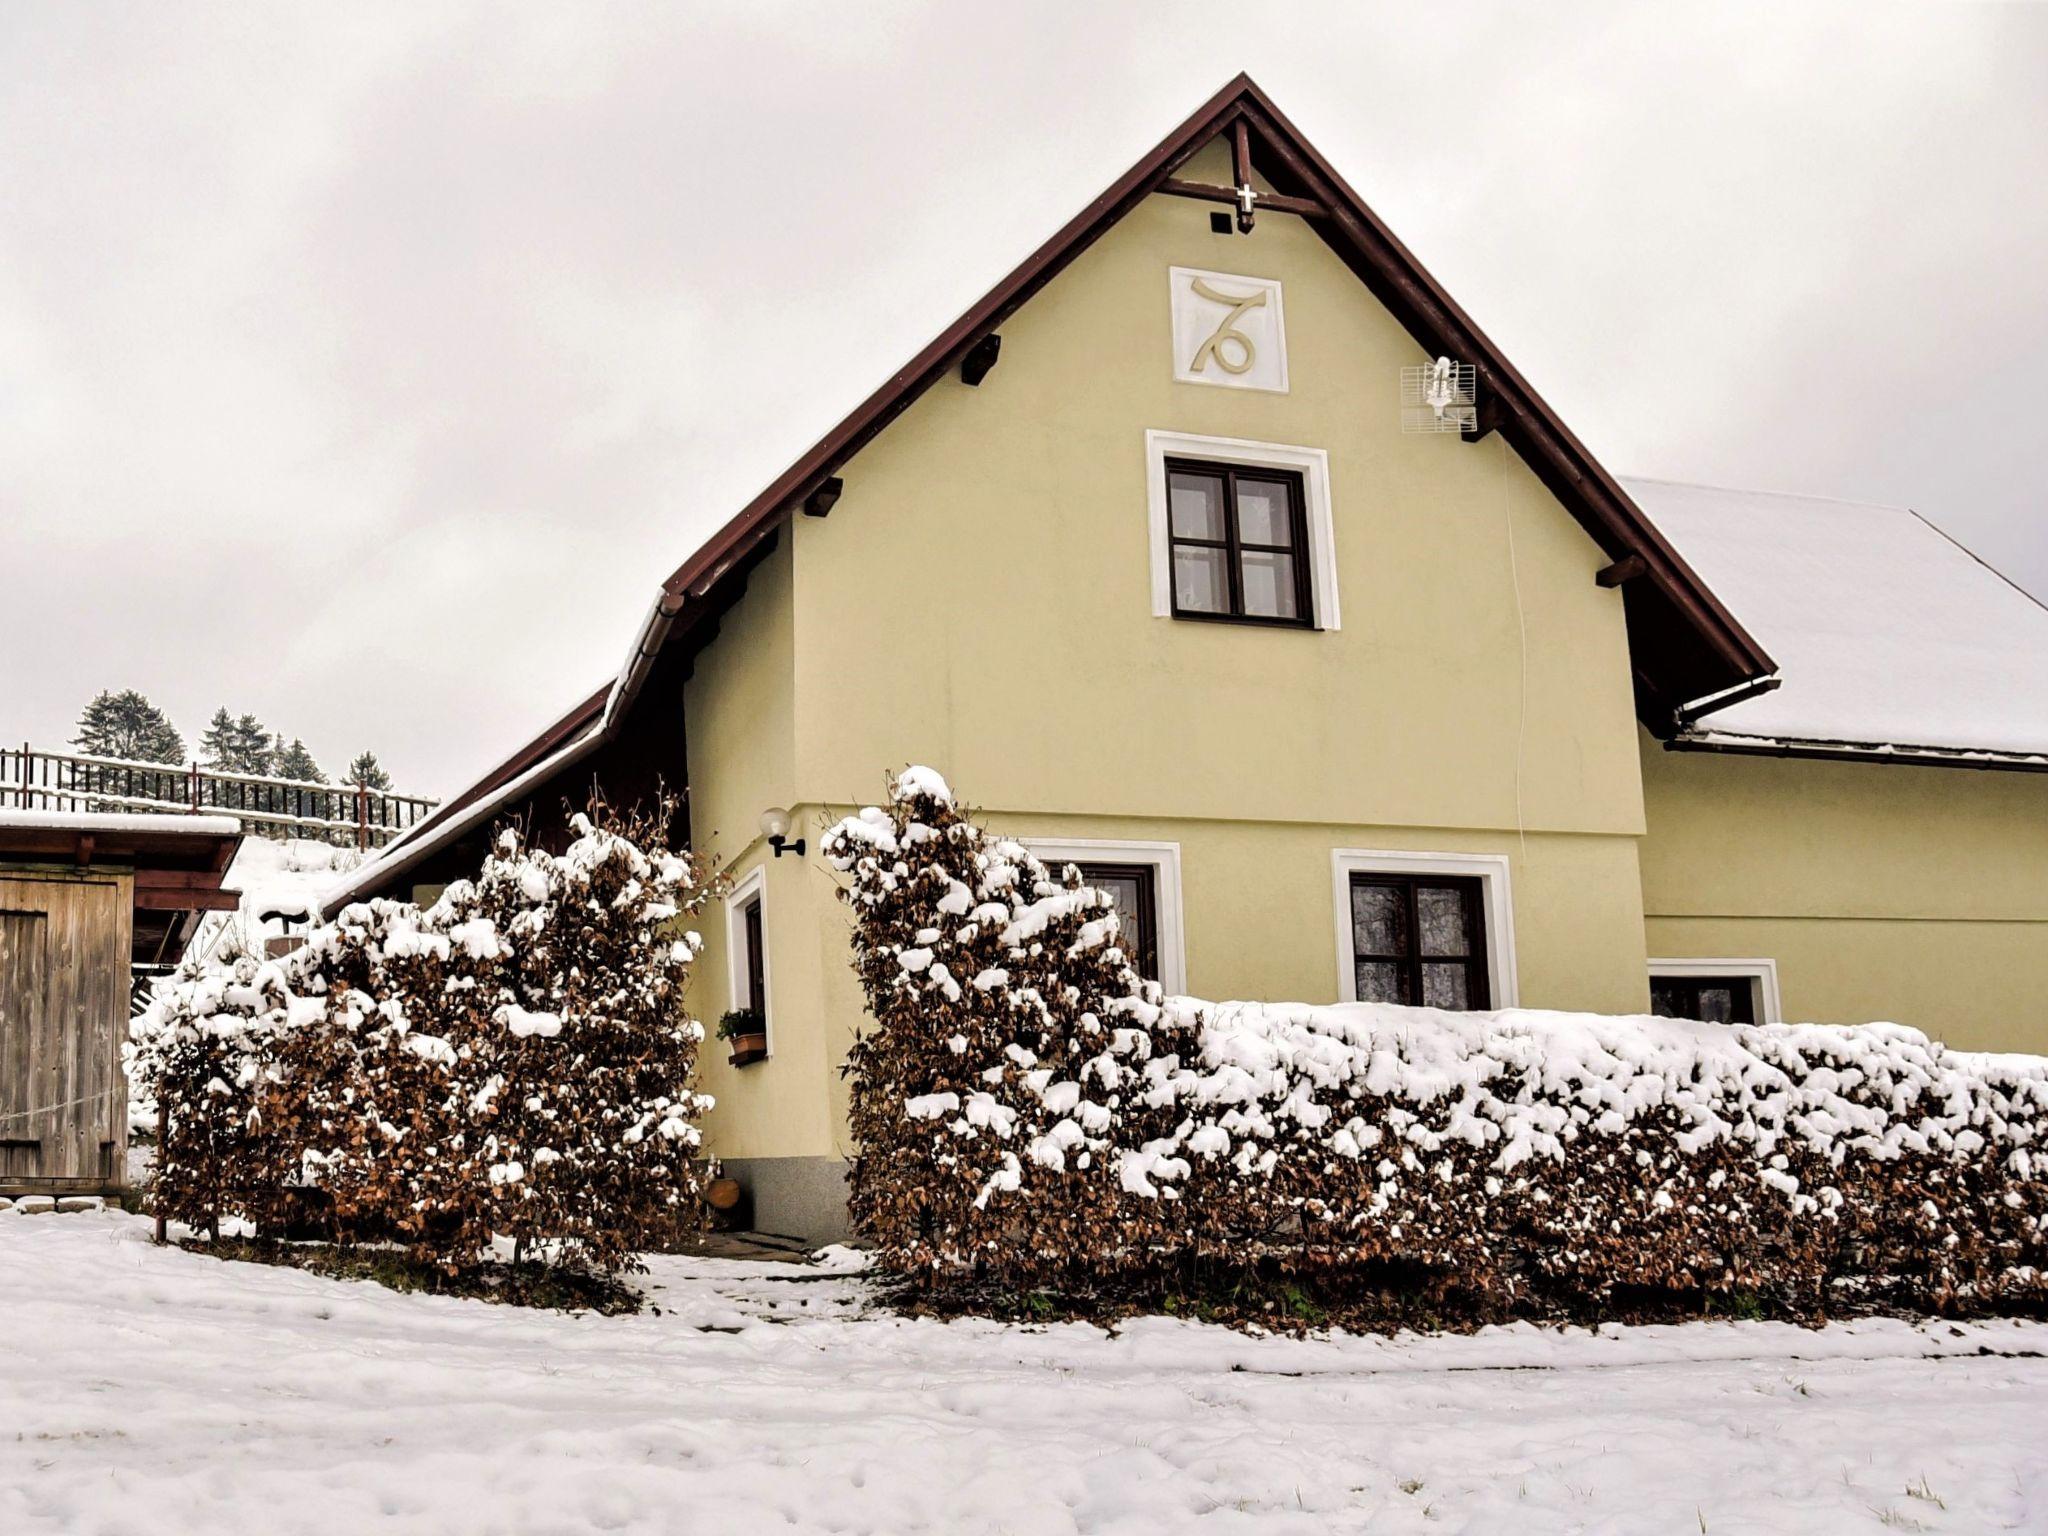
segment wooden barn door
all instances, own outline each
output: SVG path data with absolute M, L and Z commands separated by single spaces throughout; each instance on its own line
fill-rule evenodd
M 0 877 L 0 1187 L 37 1188 L 58 1192 L 106 1188 L 122 1182 L 126 1142 L 126 1098 L 119 1057 L 128 1017 L 130 898 L 126 880 L 111 876 L 93 879 Z
M 47 915 L 40 911 L 0 908 L 0 1188 L 40 1173 L 40 1139 L 45 1117 L 33 1113 L 38 1103 L 36 1046 L 43 1039 L 47 988 Z

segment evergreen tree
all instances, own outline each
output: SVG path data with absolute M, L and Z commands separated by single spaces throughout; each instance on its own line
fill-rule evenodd
M 102 690 L 82 712 L 73 745 L 86 754 L 162 763 L 182 763 L 186 744 L 169 719 L 138 691 L 129 689 L 116 692 Z
M 378 762 L 373 752 L 363 751 L 350 763 L 344 782 L 353 785 L 362 785 L 373 791 L 389 791 L 392 787 L 392 779 Z
M 237 766 L 235 771 L 255 775 L 269 775 L 275 772 L 273 741 L 269 731 L 254 715 L 245 713 L 235 723 L 235 731 Z
M 201 747 L 206 765 L 226 773 L 265 775 L 275 772 L 275 751 L 270 733 L 252 713 L 235 718 L 222 706 L 217 709 L 201 739 Z
M 327 778 L 301 739 L 295 738 L 287 745 L 280 736 L 274 745 L 274 771 L 278 777 L 322 784 L 328 783 Z
M 287 745 L 280 735 L 273 744 L 274 773 L 277 777 L 325 785 L 329 781 L 301 739 L 295 738 Z M 298 815 L 333 819 L 336 814 L 335 796 L 296 789 L 281 789 L 276 792 L 282 809 Z
M 208 768 L 230 769 L 236 746 L 235 721 L 224 707 L 217 708 L 200 740 L 201 759 Z

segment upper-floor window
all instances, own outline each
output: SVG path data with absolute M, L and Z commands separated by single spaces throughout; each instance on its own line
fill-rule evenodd
M 1314 620 L 1306 498 L 1301 474 L 1288 470 L 1171 458 L 1166 461 L 1173 615 L 1181 617 L 1312 627 Z

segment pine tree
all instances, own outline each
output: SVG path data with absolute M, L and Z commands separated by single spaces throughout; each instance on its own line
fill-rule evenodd
M 118 692 L 101 691 L 81 714 L 73 745 L 86 754 L 152 762 L 177 763 L 184 761 L 185 743 L 169 719 L 138 691 L 129 689 Z
M 280 736 L 275 744 L 274 757 L 275 772 L 278 777 L 322 784 L 330 782 L 300 738 L 295 738 L 286 745 Z
M 217 708 L 200 742 L 205 765 L 229 774 L 269 775 L 276 772 L 277 748 L 270 733 L 254 715 L 245 713 L 237 719 L 223 707 Z
M 236 747 L 234 719 L 224 707 L 217 708 L 200 740 L 201 759 L 207 767 L 227 770 Z
M 295 738 L 287 745 L 280 735 L 273 744 L 273 771 L 277 777 L 310 783 L 327 784 L 329 780 L 301 739 Z M 335 796 L 301 790 L 280 790 L 281 804 L 299 814 L 331 819 L 335 816 Z
M 275 772 L 272 737 L 267 728 L 251 714 L 244 713 L 234 724 L 236 765 L 235 771 L 255 775 L 269 775 Z
M 373 791 L 389 791 L 392 787 L 392 779 L 378 762 L 373 752 L 363 751 L 350 763 L 344 782 L 353 785 L 361 785 Z

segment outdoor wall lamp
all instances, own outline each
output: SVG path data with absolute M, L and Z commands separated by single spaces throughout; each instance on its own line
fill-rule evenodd
M 787 836 L 790 825 L 790 813 L 779 807 L 772 807 L 763 812 L 759 820 L 760 829 L 777 858 L 788 852 L 800 857 L 805 854 L 805 841 L 801 838 L 791 841 Z

